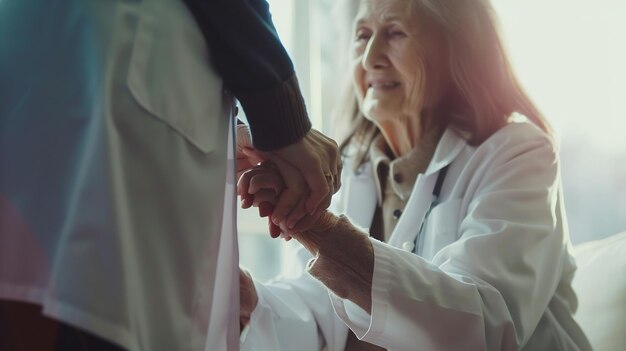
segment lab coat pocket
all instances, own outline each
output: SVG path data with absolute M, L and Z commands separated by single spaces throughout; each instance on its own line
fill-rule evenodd
M 438 204 L 432 209 L 424 225 L 424 230 L 420 239 L 421 249 L 417 252 L 427 260 L 431 260 L 441 249 L 457 240 L 459 231 L 461 199 L 448 200 Z
M 166 124 L 188 142 L 202 152 L 209 153 L 216 147 L 219 118 L 227 118 L 230 106 L 223 106 L 229 99 L 223 99 L 222 80 L 210 64 L 209 53 L 202 34 L 191 14 L 181 1 L 161 0 L 144 0 L 141 6 L 141 11 L 133 45 L 127 79 L 127 85 L 135 101 L 151 115 Z

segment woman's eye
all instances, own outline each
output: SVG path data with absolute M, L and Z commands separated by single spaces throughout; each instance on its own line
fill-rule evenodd
M 388 36 L 391 38 L 401 38 L 406 37 L 406 33 L 405 33 L 402 31 L 396 30 L 388 32 Z
M 355 40 L 358 42 L 363 42 L 369 40 L 369 39 L 371 35 L 370 33 L 363 31 L 358 31 L 355 36 Z

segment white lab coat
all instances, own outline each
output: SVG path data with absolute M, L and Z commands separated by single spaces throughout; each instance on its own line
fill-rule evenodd
M 209 53 L 195 20 L 181 0 L 110 0 L 20 1 L 0 1 L 0 155 L 0 298 L 41 304 L 46 315 L 83 329 L 130 350 L 168 351 L 237 350 L 239 341 L 238 304 L 237 245 L 235 231 L 235 185 L 232 128 L 233 99 L 222 91 L 222 79 L 210 64 Z
M 373 279 L 371 316 L 350 301 L 339 298 L 306 273 L 293 280 L 279 280 L 267 285 L 256 283 L 260 303 L 251 316 L 249 327 L 242 336 L 241 350 L 344 350 L 349 326 L 363 340 L 394 350 L 590 350 L 588 342 L 572 318 L 577 302 L 570 285 L 575 266 L 572 258 L 561 197 L 559 167 L 553 143 L 542 131 L 521 116 L 515 115 L 510 124 L 500 130 L 478 147 L 469 146 L 460 136 L 451 130 L 445 132 L 425 173 L 419 175 L 404 211 L 387 245 L 371 238 L 375 259 Z M 344 169 L 343 187 L 334 202 L 337 211 L 346 213 L 356 226 L 370 228 L 376 205 L 375 179 L 369 163 L 352 172 L 349 158 Z M 419 227 L 432 199 L 432 191 L 439 171 L 448 164 L 449 169 L 442 188 L 439 204 L 430 213 L 415 254 L 411 252 Z M 301 249 L 299 253 L 303 263 L 311 257 Z

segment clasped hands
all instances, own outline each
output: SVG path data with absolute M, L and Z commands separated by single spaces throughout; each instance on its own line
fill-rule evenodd
M 246 125 L 237 125 L 237 160 L 238 194 L 242 200 L 242 207 L 247 208 L 253 206 L 259 207 L 261 216 L 269 216 L 270 233 L 274 238 L 284 233 L 286 238 L 309 229 L 318 222 L 330 204 L 332 195 L 338 191 L 341 185 L 340 179 L 342 166 L 337 145 L 334 141 L 312 128 L 305 137 L 296 143 L 272 152 L 262 152 L 253 148 Z
M 256 166 L 242 173 L 239 179 L 237 187 L 238 194 L 242 199 L 242 208 L 258 207 L 260 217 L 270 217 L 269 224 L 270 235 L 274 238 L 282 235 L 285 240 L 289 240 L 293 237 L 299 238 L 300 233 L 316 232 L 318 237 L 324 232 L 328 231 L 336 221 L 336 217 L 326 210 L 329 204 L 325 204 L 312 214 L 306 214 L 292 227 L 287 226 L 284 221 L 277 224 L 271 219 L 280 197 L 287 189 L 285 177 L 292 178 L 291 183 L 301 186 L 306 186 L 302 179 L 298 179 L 299 175 L 298 170 L 288 164 L 277 165 L 284 162 L 282 160 L 262 162 Z M 311 253 L 315 254 L 311 247 L 307 247 Z M 307 246 L 305 240 L 299 240 L 303 244 Z M 281 174 L 279 170 L 285 172 Z M 330 189 L 334 189 L 332 184 Z

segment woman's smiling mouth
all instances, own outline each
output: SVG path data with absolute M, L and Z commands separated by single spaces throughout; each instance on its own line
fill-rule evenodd
M 379 90 L 385 91 L 386 90 L 391 90 L 396 88 L 401 85 L 400 84 L 399 82 L 391 81 L 376 81 L 372 82 L 369 82 L 367 86 L 368 89 Z

